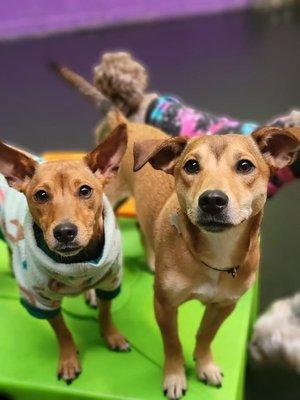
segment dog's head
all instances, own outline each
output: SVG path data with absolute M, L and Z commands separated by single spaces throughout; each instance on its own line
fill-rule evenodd
M 299 138 L 289 130 L 271 127 L 263 127 L 254 132 L 250 137 L 234 134 L 218 136 L 204 136 L 188 140 L 182 137 L 160 140 L 153 140 L 135 143 L 134 154 L 134 170 L 137 171 L 148 162 L 156 169 L 175 175 L 175 186 L 181 208 L 188 217 L 192 223 L 207 231 L 218 232 L 239 224 L 261 211 L 266 200 L 268 178 L 272 169 L 282 168 L 292 162 L 300 144 Z
M 71 256 L 80 252 L 91 242 L 102 227 L 103 193 L 103 187 L 108 180 L 115 175 L 126 149 L 127 141 L 127 134 L 126 125 L 122 124 L 117 127 L 108 138 L 81 160 L 75 161 L 55 161 L 39 164 L 26 154 L 0 142 L 0 172 L 4 175 L 11 186 L 20 191 L 26 196 L 30 211 L 35 222 L 41 228 L 45 240 L 50 250 L 55 252 L 62 256 Z

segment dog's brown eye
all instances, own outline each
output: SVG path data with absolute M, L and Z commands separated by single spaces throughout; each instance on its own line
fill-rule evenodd
M 90 196 L 92 192 L 92 188 L 87 185 L 82 185 L 79 190 L 79 196 L 87 198 L 90 197 Z
M 237 171 L 241 173 L 248 173 L 252 171 L 255 167 L 251 161 L 243 159 L 245 160 L 239 160 L 236 166 Z
M 186 173 L 187 172 L 189 174 L 195 174 L 199 172 L 200 171 L 200 167 L 198 162 L 195 160 L 192 159 L 187 161 L 186 162 L 183 167 Z
M 49 200 L 49 196 L 48 193 L 44 190 L 38 190 L 34 195 L 35 200 L 41 203 L 45 203 Z

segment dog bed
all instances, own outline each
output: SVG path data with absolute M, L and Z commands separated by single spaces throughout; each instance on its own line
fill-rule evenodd
M 66 321 L 72 332 L 80 352 L 83 372 L 80 377 L 69 386 L 56 379 L 56 369 L 58 358 L 58 351 L 54 335 L 50 327 L 46 322 L 32 318 L 19 303 L 18 291 L 8 265 L 8 255 L 5 243 L 0 242 L 0 302 L 1 306 L 0 321 L 0 393 L 10 394 L 15 400 L 46 400 L 123 399 L 145 399 L 158 400 L 164 398 L 160 387 L 163 358 L 162 341 L 153 315 L 153 276 L 147 269 L 134 218 L 121 218 L 119 222 L 122 230 L 125 253 L 125 273 L 121 295 L 115 300 L 113 312 L 116 323 L 132 344 L 132 351 L 128 353 L 116 353 L 107 349 L 99 335 L 97 320 L 97 310 L 91 309 L 86 305 L 82 296 L 74 298 L 66 298 L 63 303 L 63 309 Z M 185 398 L 189 399 L 204 398 L 208 400 L 224 399 L 229 400 L 242 399 L 244 369 L 248 334 L 256 309 L 257 288 L 254 288 L 242 297 L 235 311 L 222 326 L 214 343 L 216 360 L 221 366 L 225 376 L 223 387 L 219 389 L 209 387 L 201 382 L 197 381 L 192 356 L 195 334 L 204 308 L 197 301 L 192 301 L 182 306 L 179 315 L 180 334 L 185 354 L 189 389 Z

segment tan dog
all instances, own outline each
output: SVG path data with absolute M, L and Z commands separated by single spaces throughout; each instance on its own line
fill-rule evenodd
M 112 321 L 111 312 L 111 293 L 120 285 L 121 269 L 121 251 L 120 236 L 112 210 L 107 199 L 103 197 L 103 189 L 108 180 L 115 175 L 126 149 L 127 137 L 125 125 L 121 125 L 100 145 L 94 150 L 86 155 L 82 161 L 56 161 L 39 164 L 26 154 L 0 142 L 0 227 L 13 253 L 12 259 L 16 279 L 20 288 L 22 303 L 32 315 L 47 319 L 54 330 L 59 346 L 59 354 L 58 377 L 69 383 L 78 376 L 81 370 L 76 347 L 59 308 L 60 302 L 64 295 L 76 295 L 93 286 L 102 291 L 98 298 L 100 330 L 105 341 L 111 349 L 125 351 L 129 349 L 129 345 Z M 15 189 L 23 193 L 26 197 L 18 193 Z
M 232 134 L 224 136 L 208 136 L 187 140 L 183 138 L 168 139 L 165 134 L 154 128 L 140 124 L 128 123 L 128 146 L 116 179 L 107 186 L 107 192 L 113 204 L 131 193 L 135 198 L 138 219 L 144 236 L 150 266 L 155 270 L 155 313 L 163 337 L 165 356 L 163 388 L 169 399 L 179 399 L 187 389 L 182 350 L 177 329 L 177 309 L 183 303 L 191 299 L 198 299 L 207 307 L 196 338 L 195 356 L 197 376 L 209 384 L 221 386 L 223 375 L 219 367 L 215 364 L 211 350 L 211 343 L 220 326 L 233 310 L 237 301 L 254 283 L 259 263 L 259 232 L 267 191 L 267 184 L 271 168 L 280 168 L 292 162 L 295 153 L 299 148 L 299 139 L 289 130 L 267 127 L 258 130 L 249 137 Z M 120 117 L 114 118 L 112 113 L 107 121 L 112 125 L 121 121 Z

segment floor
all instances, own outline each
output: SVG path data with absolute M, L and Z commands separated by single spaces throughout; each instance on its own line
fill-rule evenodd
M 182 97 L 189 103 L 200 108 L 241 118 L 263 121 L 300 104 L 300 9 L 289 16 L 278 14 L 268 16 L 245 12 L 131 26 L 76 33 L 16 42 L 0 43 L 0 115 L 1 139 L 20 145 L 37 152 L 53 149 L 90 149 L 93 145 L 92 131 L 98 120 L 98 111 L 54 76 L 47 66 L 53 60 L 65 63 L 87 77 L 91 78 L 91 66 L 97 62 L 99 54 L 108 50 L 125 49 L 132 52 L 149 67 L 151 79 L 151 88 Z M 267 206 L 262 237 L 263 252 L 261 274 L 261 310 L 265 309 L 272 300 L 299 290 L 300 273 L 298 268 L 300 255 L 299 236 L 300 216 L 299 212 L 300 182 L 295 182 L 280 192 Z M 247 375 L 247 399 L 295 400 L 299 398 L 300 388 L 299 377 L 277 368 L 260 369 L 250 363 Z

